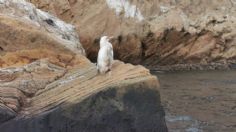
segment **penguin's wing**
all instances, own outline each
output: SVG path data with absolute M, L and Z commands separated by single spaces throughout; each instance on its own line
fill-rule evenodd
M 108 60 L 113 61 L 113 56 L 114 58 L 113 54 L 114 56 L 113 52 L 113 48 L 111 44 L 108 49 L 108 53 L 107 51 L 109 58 L 110 59 Z
M 113 60 L 114 55 L 113 52 L 113 47 L 111 43 L 109 41 L 108 44 L 109 42 L 110 53 Z
M 111 55 L 113 61 L 114 58 L 113 47 L 111 47 Z
M 112 61 L 114 58 L 113 49 L 112 52 Z

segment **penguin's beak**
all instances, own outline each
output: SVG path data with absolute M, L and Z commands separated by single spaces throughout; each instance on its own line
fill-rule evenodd
M 108 40 L 115 38 L 112 36 L 108 38 L 110 39 Z

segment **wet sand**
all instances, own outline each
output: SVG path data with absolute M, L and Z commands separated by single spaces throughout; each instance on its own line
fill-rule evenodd
M 184 72 L 164 73 L 152 72 L 157 75 L 160 81 L 161 85 L 161 90 L 160 88 L 162 103 L 166 113 L 166 120 L 168 128 L 170 132 L 236 132 L 236 70 L 231 70 L 227 71 L 200 71 Z

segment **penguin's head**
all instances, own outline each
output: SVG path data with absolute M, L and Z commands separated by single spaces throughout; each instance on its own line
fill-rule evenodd
M 101 47 L 105 46 L 107 42 L 109 42 L 110 39 L 114 37 L 102 36 L 100 39 L 100 47 Z
M 101 43 L 109 41 L 109 40 L 108 36 L 102 36 L 100 39 L 100 43 Z

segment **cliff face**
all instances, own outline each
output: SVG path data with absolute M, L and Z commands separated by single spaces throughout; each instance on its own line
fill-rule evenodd
M 158 0 L 142 1 L 132 0 L 134 1 L 124 0 L 119 1 L 113 0 L 92 1 L 78 0 L 58 0 L 61 2 L 50 2 L 46 0 L 41 1 L 33 0 L 29 0 L 44 10 L 48 10 L 66 21 L 71 22 L 75 24 L 80 35 L 81 41 L 84 46 L 88 56 L 91 60 L 95 61 L 98 48 L 98 40 L 100 36 L 106 34 L 116 36 L 113 42 L 115 49 L 116 58 L 129 62 L 143 64 L 150 67 L 163 66 L 173 66 L 177 64 L 189 64 L 193 66 L 197 64 L 202 66 L 212 64 L 210 68 L 219 67 L 223 65 L 227 67 L 229 63 L 234 63 L 236 54 L 235 49 L 236 49 L 235 44 L 236 26 L 235 22 L 236 18 L 236 3 L 232 0 L 218 1 L 212 0 L 204 1 L 206 0 L 186 1 L 182 0 L 178 1 L 174 0 Z
M 134 66 L 130 64 L 125 64 L 119 61 L 115 61 L 110 73 L 103 75 L 97 74 L 96 66 L 85 57 L 85 53 L 74 27 L 36 8 L 23 0 L 0 0 L 0 84 L 0 126 L 1 132 L 10 132 L 14 131 L 21 132 L 50 132 L 67 131 L 71 132 L 84 131 L 108 132 L 113 131 L 158 131 L 163 132 L 167 131 L 164 118 L 164 113 L 160 102 L 159 87 L 159 83 L 156 77 L 151 75 L 148 70 L 141 66 Z

